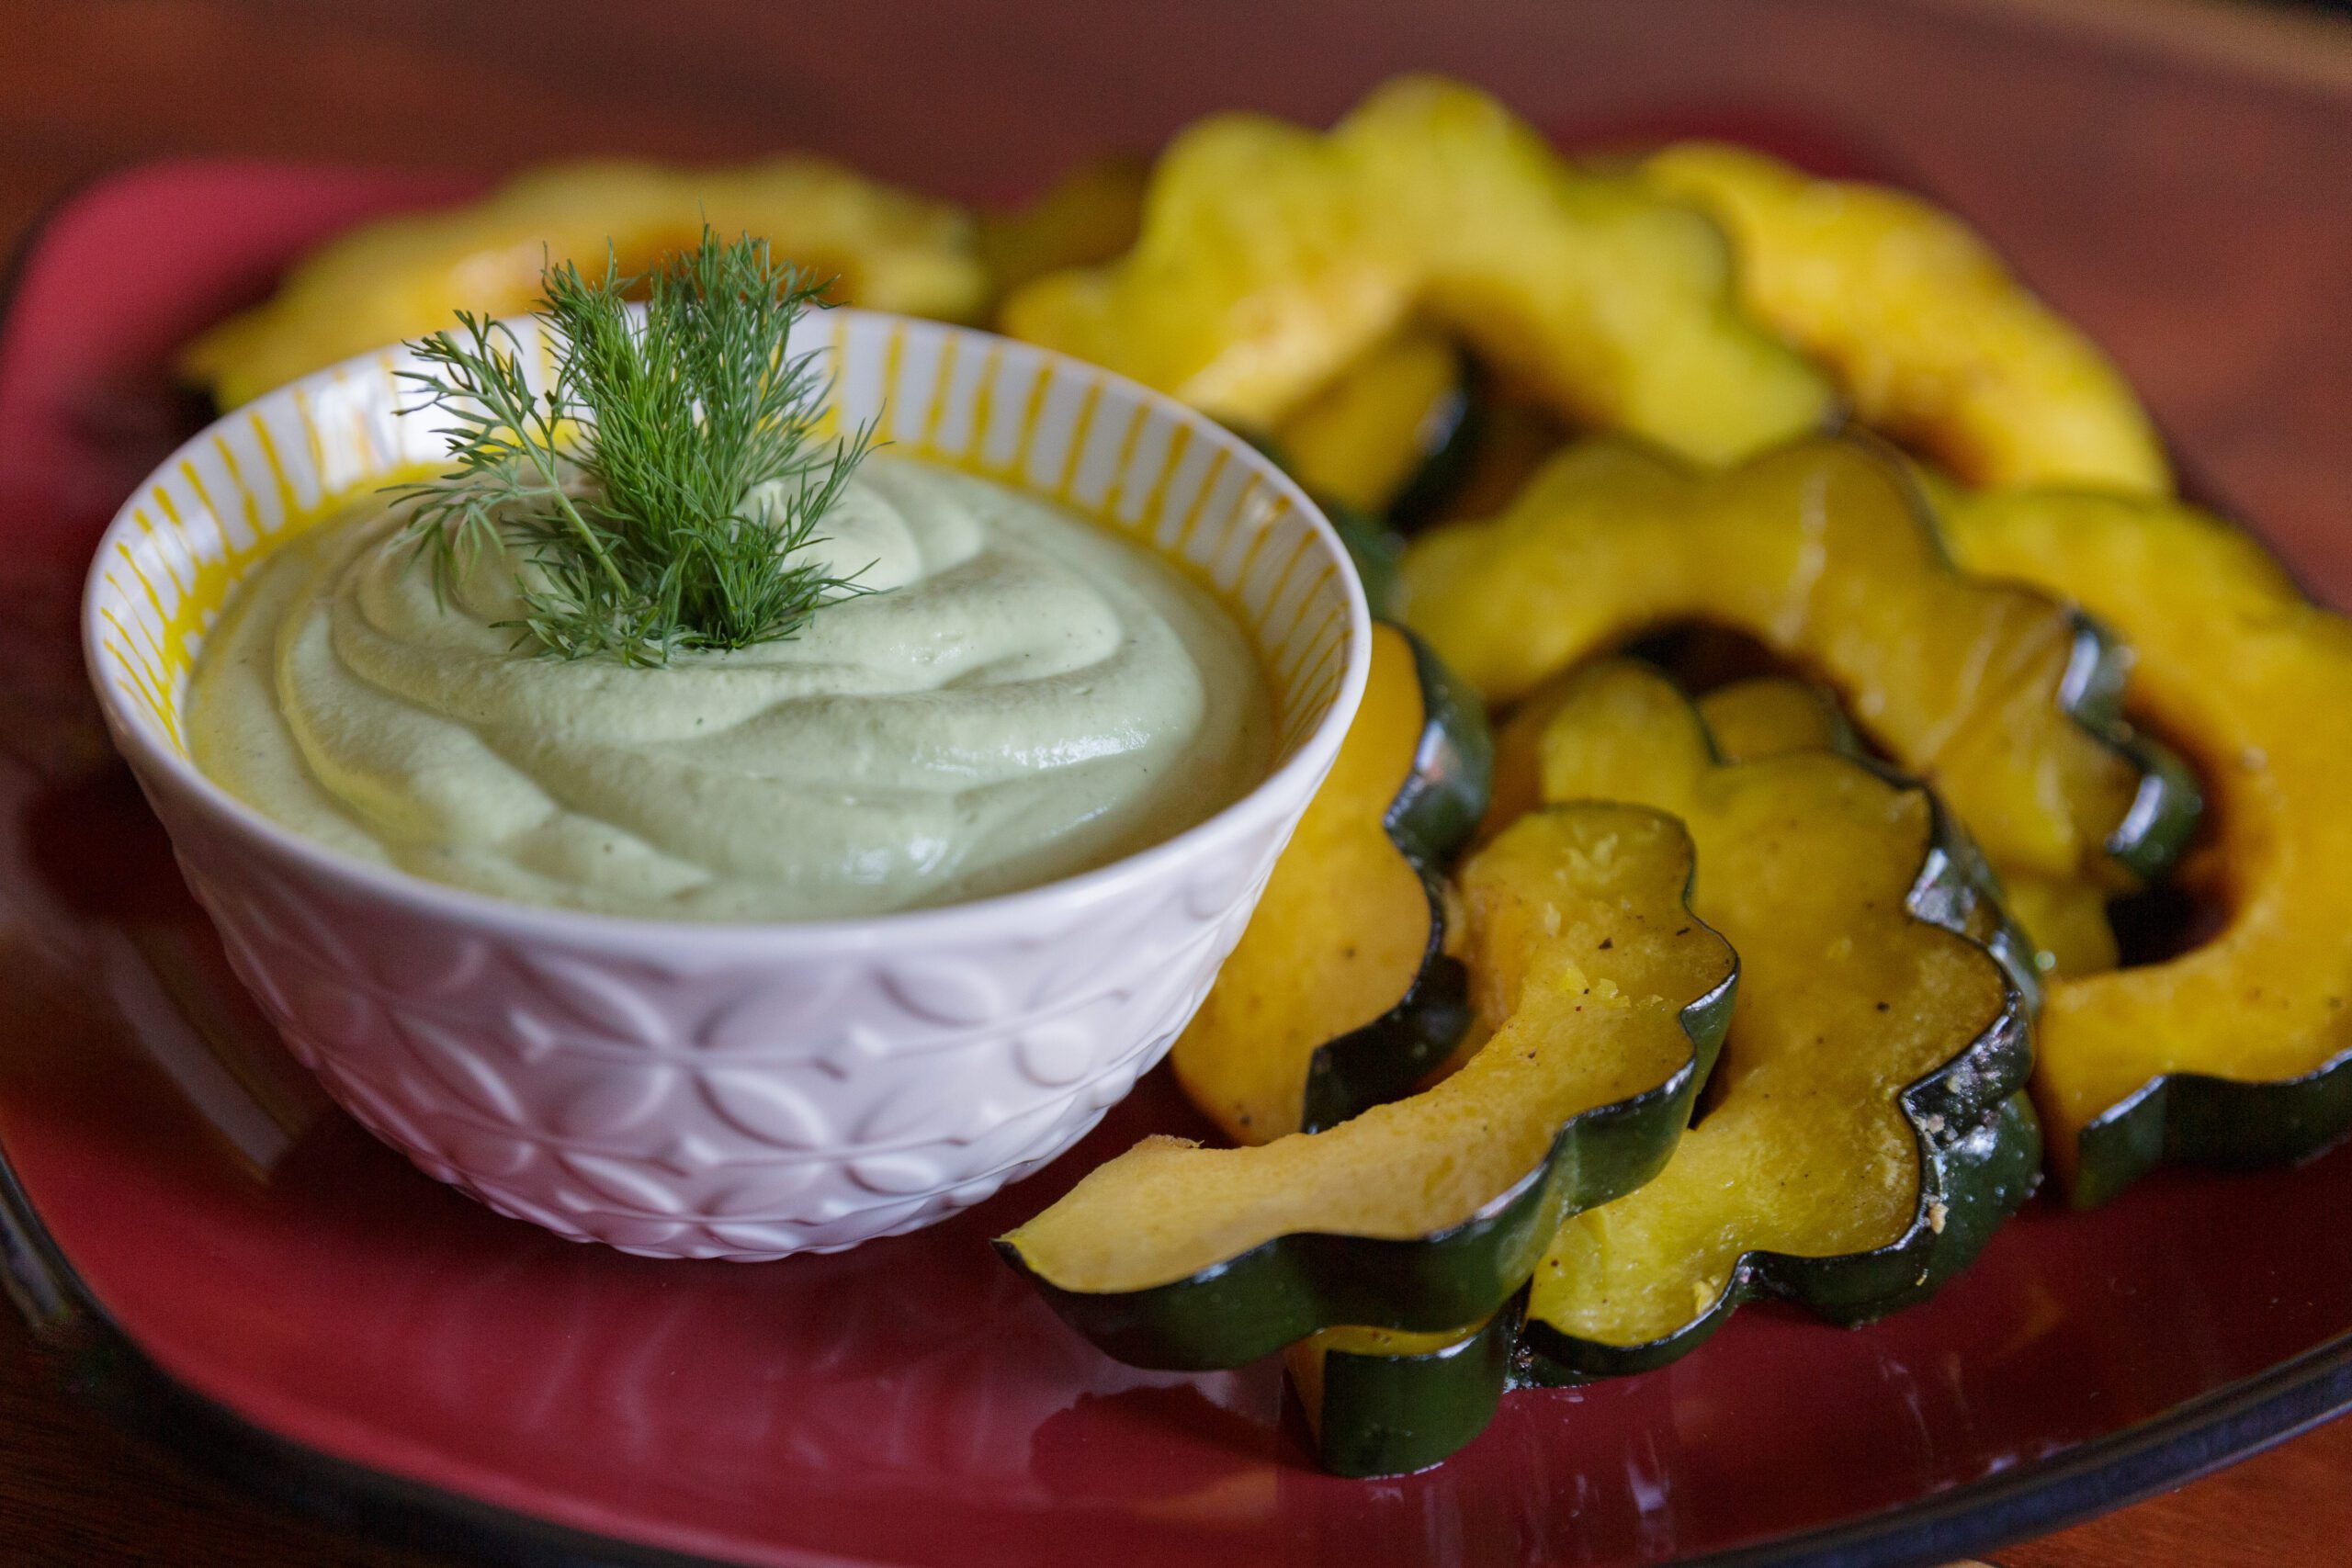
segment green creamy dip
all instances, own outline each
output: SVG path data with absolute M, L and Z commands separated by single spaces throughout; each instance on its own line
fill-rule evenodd
M 565 661 L 517 645 L 514 558 L 487 551 L 445 602 L 400 536 L 402 513 L 381 507 L 311 530 L 273 553 L 238 591 L 195 670 L 189 719 L 195 761 L 227 790 L 284 825 L 346 853 L 517 900 L 634 915 L 724 920 L 853 917 L 949 903 L 1027 887 L 1106 863 L 1196 824 L 1252 788 L 1269 767 L 1272 718 L 1264 678 L 1242 633 L 1206 593 L 1139 546 L 991 481 L 909 459 L 876 455 L 863 464 L 811 547 L 871 592 L 824 605 L 796 638 L 639 669 L 605 658 Z

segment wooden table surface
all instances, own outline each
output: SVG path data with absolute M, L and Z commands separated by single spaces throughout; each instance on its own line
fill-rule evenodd
M 1496 88 L 1539 123 L 1567 124 L 1686 106 L 1756 105 L 1840 128 L 1949 198 L 1984 228 L 2043 291 L 2113 348 L 2205 483 L 2297 555 L 2343 518 L 2352 458 L 2352 32 L 2315 17 L 2177 0 L 1664 0 L 1600 5 L 1479 0 L 1372 6 L 1342 0 L 1198 0 L 1148 10 L 1080 0 L 842 6 L 455 0 L 0 0 L 0 250 L 80 179 L 136 160 L 196 152 L 292 155 L 487 171 L 592 150 L 714 159 L 800 145 L 849 157 L 885 175 L 969 198 L 1016 193 L 1036 175 L 1107 146 L 1148 148 L 1201 111 L 1245 106 L 1324 121 L 1384 74 L 1417 66 L 1453 71 Z M 12 1315 L 0 1312 L 0 1563 L 404 1563 L 177 1474 L 71 1402 Z M 2352 1536 L 2352 1422 L 2346 1421 L 2169 1495 L 1996 1556 L 2007 1568 L 2217 1567 L 2345 1562 Z

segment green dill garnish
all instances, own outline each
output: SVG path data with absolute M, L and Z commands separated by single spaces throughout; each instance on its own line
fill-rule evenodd
M 412 346 L 428 369 L 401 373 L 426 392 L 423 405 L 449 414 L 450 472 L 399 491 L 417 504 L 406 528 L 444 595 L 483 549 L 515 550 L 524 615 L 510 624 L 544 651 L 564 658 L 611 656 L 634 665 L 662 664 L 677 650 L 732 649 L 795 636 L 823 604 L 862 590 L 801 554 L 873 441 L 870 425 L 836 443 L 812 433 L 828 385 L 810 353 L 787 353 L 788 333 L 822 288 L 774 259 L 764 240 L 722 241 L 706 225 L 699 243 L 655 270 L 641 319 L 626 301 L 637 280 L 622 276 L 610 249 L 600 278 L 568 262 L 544 270 L 537 314 L 551 344 L 548 389 L 535 395 L 522 372 L 519 342 L 505 326 L 461 310 L 457 330 L 435 333 Z M 777 485 L 753 505 L 754 490 Z

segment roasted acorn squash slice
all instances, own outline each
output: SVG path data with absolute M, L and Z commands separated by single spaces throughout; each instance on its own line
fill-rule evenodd
M 1452 330 L 1576 423 L 1624 429 L 1702 460 L 1730 459 L 1824 422 L 1832 405 L 1826 380 L 1800 356 L 1747 321 L 1734 302 L 1726 243 L 1707 219 L 1656 194 L 1637 176 L 1579 173 L 1486 95 L 1435 78 L 1406 78 L 1379 89 L 1327 137 L 1254 115 L 1214 117 L 1180 134 L 1155 168 L 1136 247 L 1115 265 L 1043 276 L 1004 302 L 1005 330 L 1135 377 L 1241 427 L 1272 429 L 1416 313 Z
M 1852 436 L 1805 440 L 1724 473 L 1705 475 L 1620 442 L 1587 442 L 1555 457 L 1497 520 L 1443 525 L 1415 539 L 1405 556 L 1399 610 L 1443 660 L 1496 704 L 1516 701 L 1555 672 L 1654 627 L 1699 621 L 1749 635 L 1833 687 L 1871 740 L 1907 769 L 1933 779 L 1999 867 L 2127 886 L 2166 866 L 2194 826 L 2196 783 L 2164 750 L 2132 733 L 2116 711 L 2122 657 L 2098 629 L 2062 603 L 2028 588 L 1968 578 L 1952 568 L 1901 465 L 1874 444 Z
M 2116 941 L 2106 919 L 2105 893 L 2094 884 L 2029 877 L 2002 879 L 2000 899 L 1983 903 L 1965 933 L 1992 948 L 2005 961 L 2029 964 L 2035 976 L 2092 972 L 2115 963 Z M 1811 682 L 1781 675 L 1742 678 L 1708 691 L 1696 703 L 1723 761 L 1746 761 L 1799 750 L 1827 749 L 1860 757 L 1867 752 L 1831 692 Z M 1484 834 L 1497 831 L 1541 800 L 1542 733 L 1578 678 L 1574 671 L 1548 682 L 1516 707 L 1495 739 L 1494 784 Z
M 1673 145 L 1647 159 L 1644 173 L 1658 190 L 1689 201 L 1722 223 L 1734 241 L 1741 296 L 1749 310 L 1833 371 L 1860 419 L 1937 457 L 1971 482 L 1992 486 L 2081 485 L 2156 496 L 2170 493 L 2168 468 L 2152 423 L 2123 377 L 2094 344 L 2021 286 L 1992 249 L 1958 219 L 1915 196 L 1873 185 L 1817 180 L 1758 152 L 1717 142 Z
M 1091 1172 L 1057 1202 L 998 1242 L 1001 1250 L 1074 1326 L 1112 1355 L 1138 1365 L 1188 1369 L 1238 1365 L 1329 1326 L 1354 1325 L 1426 1333 L 1486 1319 L 1521 1286 L 1564 1215 L 1637 1187 L 1660 1166 L 1687 1122 L 1732 996 L 1736 960 L 1681 902 L 1690 863 L 1687 835 L 1669 818 L 1639 808 L 1597 806 L 1532 815 L 1472 858 L 1463 871 L 1482 1016 L 1494 1025 L 1487 1044 L 1441 1083 L 1329 1128 L 1238 1149 L 1210 1149 L 1170 1138 L 1151 1138 Z
M 1830 1316 L 1867 1316 L 1920 1294 L 1963 1264 L 2030 1189 L 2038 1148 L 2030 1111 L 2014 1090 L 2022 1078 L 2020 957 L 2012 942 L 1992 943 L 1997 974 L 1939 937 L 1905 934 L 1905 903 L 1918 920 L 1973 936 L 2004 926 L 1985 873 L 1962 837 L 1921 793 L 1853 762 L 1732 767 L 1736 754 L 1759 759 L 1849 749 L 1851 733 L 1828 694 L 1802 682 L 1765 677 L 1719 688 L 1691 707 L 1664 678 L 1635 665 L 1589 666 L 1546 686 L 1506 728 L 1531 772 L 1543 773 L 1544 730 L 1566 710 L 1574 730 L 1552 739 L 1596 776 L 1554 767 L 1558 785 L 1637 789 L 1699 813 L 1759 864 L 1777 838 L 1780 867 L 1801 878 L 1808 852 L 1826 849 L 1821 865 L 1846 868 L 1802 941 L 1833 929 L 1810 983 L 1854 981 L 1857 964 L 1917 965 L 1911 993 L 1943 1010 L 1946 1039 L 1957 1043 L 1971 1013 L 1994 1021 L 1955 1046 L 1962 1061 L 1944 1066 L 1945 1098 L 1901 1100 L 1904 1047 L 1888 1042 L 1874 1002 L 1850 994 L 1816 1013 L 1843 1015 L 1842 1038 L 1878 1040 L 1880 1077 L 1863 1082 L 1898 1123 L 1891 1140 L 1915 1167 L 1923 1144 L 1931 1182 L 1894 1254 L 1866 1259 L 1743 1259 L 1743 1290 L 1816 1294 Z M 1354 1328 L 1329 1330 L 1292 1348 L 1287 1363 L 1327 1466 L 1351 1474 L 1390 1473 L 1435 1462 L 1476 1435 L 1491 1415 L 1509 1371 L 1492 1358 L 1493 1318 L 1468 1331 L 1406 1337 Z M 1576 1380 L 1666 1360 L 1696 1344 L 1732 1303 L 1702 1324 L 1641 1347 L 1577 1346 L 1538 1325 L 1522 1359 L 1536 1381 Z M 1742 1101 L 1798 1088 L 1785 1064 L 1754 1069 Z M 1863 1159 L 1848 1167 L 1882 1184 L 1882 1210 L 1901 1211 L 1900 1174 Z M 1639 1193 L 1569 1222 L 1555 1248 L 1577 1245 L 1577 1231 L 1642 1201 Z M 1805 1028 L 1785 997 L 1787 978 L 1766 1044 Z M 1864 937 L 1838 957 L 1837 899 Z M 1982 1128 L 1966 1127 L 1964 1104 L 2000 1106 Z M 1815 1214 L 1837 1195 L 1805 1194 Z M 1786 1184 L 1747 1175 L 1744 1185 L 1770 1189 Z M 1736 1091 L 1726 1080 L 1710 1091 L 1718 1103 Z M 1751 1103 L 1713 1137 L 1756 1112 Z M 1969 1072 L 1991 1075 L 1979 1085 L 1959 1081 Z M 1888 895 L 1871 910 L 1870 884 Z M 1750 1147 L 1749 1170 L 1770 1156 Z
M 1245 932 L 1170 1057 L 1177 1079 L 1196 1106 L 1237 1143 L 1250 1144 L 1338 1124 L 1367 1107 L 1406 1093 L 1453 1050 L 1470 1021 L 1466 973 L 1450 948 L 1444 867 L 1467 840 L 1486 806 L 1491 749 L 1481 707 L 1408 632 L 1377 626 L 1366 694 L 1338 759 L 1280 859 Z
M 1547 799 L 1636 801 L 1681 817 L 1699 851 L 1692 907 L 1736 942 L 1744 966 L 1740 996 L 1702 1118 L 1652 1183 L 1566 1222 L 1533 1278 L 1525 1339 L 1537 1371 L 1579 1379 L 1644 1370 L 1687 1353 L 1751 1296 L 1783 1295 L 1838 1322 L 1865 1321 L 1920 1299 L 1964 1264 L 2032 1190 L 2041 1156 L 2030 1111 L 2019 1098 L 2032 1058 L 2022 978 L 1962 932 L 1973 911 L 1992 902 L 1957 827 L 1927 790 L 1828 750 L 1790 751 L 1739 764 L 1720 763 L 1698 711 L 1669 681 L 1643 666 L 1616 660 L 1580 671 L 1544 732 L 1544 788 Z
M 2309 604 L 2256 542 L 2219 520 L 2185 507 L 2085 495 L 2014 492 L 1950 502 L 1949 532 L 1958 556 L 1976 570 L 2020 579 L 2076 600 L 2131 639 L 2136 653 L 2127 699 L 2200 765 L 2214 802 L 2212 842 L 2197 855 L 2222 910 L 2220 929 L 2196 948 L 2158 964 L 2061 980 L 2051 986 L 2041 1021 L 2035 1089 L 2057 1169 L 2079 1206 L 2103 1201 L 2163 1159 L 2243 1166 L 2296 1160 L 2338 1140 L 2352 1127 L 2352 827 L 2340 798 L 2352 744 L 2352 622 Z
M 346 357 L 447 326 L 458 308 L 499 316 L 523 313 L 537 300 L 543 265 L 568 260 L 601 266 L 609 238 L 624 272 L 640 276 L 663 255 L 694 243 L 706 220 L 723 234 L 758 234 L 813 277 L 832 277 L 841 302 L 946 319 L 974 320 L 985 307 L 989 288 L 969 218 L 956 209 L 877 184 L 823 160 L 789 156 L 732 169 L 687 170 L 620 161 L 560 165 L 524 175 L 473 204 L 367 223 L 332 241 L 294 266 L 269 300 L 209 330 L 184 351 L 180 369 L 226 407 Z

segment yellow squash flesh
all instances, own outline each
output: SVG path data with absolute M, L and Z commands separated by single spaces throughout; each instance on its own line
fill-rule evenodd
M 1832 696 L 1811 683 L 1785 677 L 1765 676 L 1739 680 L 1709 692 L 1698 699 L 1699 712 L 1724 761 L 1744 761 L 1784 751 L 1844 746 L 1850 737 Z M 1544 735 L 1559 708 L 1577 688 L 1580 674 L 1573 671 L 1549 681 L 1513 708 L 1506 723 L 1496 730 L 1492 797 L 1480 836 L 1488 838 L 1541 804 Z
M 2126 697 L 2200 767 L 2211 802 L 2212 842 L 2199 856 L 2226 910 L 2220 931 L 2193 950 L 2158 964 L 2059 981 L 2049 988 L 2041 1021 L 2035 1089 L 2057 1171 L 2074 1184 L 2082 1134 L 2165 1074 L 2196 1074 L 2256 1084 L 2312 1075 L 2352 1052 L 2352 816 L 2343 808 L 2345 769 L 2352 758 L 2352 622 L 2308 603 L 2256 542 L 2221 521 L 2186 507 L 2083 495 L 2018 493 L 1949 499 L 1946 529 L 1958 557 L 1973 570 L 2029 581 L 2077 600 L 2129 640 L 2137 653 Z
M 2092 974 L 2116 967 L 2120 955 L 2117 939 L 2108 917 L 2108 890 L 2097 883 L 2077 878 L 2057 878 L 2011 871 L 2004 876 L 2004 898 L 2015 919 L 2034 943 L 2036 968 L 2045 976 L 2059 977 Z
M 1725 761 L 1747 761 L 1799 750 L 1850 746 L 1852 739 L 1832 697 L 1810 682 L 1769 676 L 1742 680 L 1711 691 L 1699 699 L 1699 711 Z M 2113 967 L 2117 961 L 2116 939 L 2107 919 L 2105 890 L 2096 883 L 2015 873 L 2004 880 L 2004 900 L 2008 911 L 2035 944 L 2035 969 L 2044 976 L 2083 974 Z
M 1001 295 L 1047 273 L 1109 262 L 1131 247 L 1138 231 L 1150 165 L 1140 158 L 1117 157 L 1073 168 L 1025 206 L 983 214 L 978 220 L 978 246 L 995 289 Z
M 1705 694 L 1697 700 L 1698 716 L 1713 739 L 1716 750 L 1727 761 L 1741 761 L 1806 750 L 1835 750 L 1850 744 L 1850 736 L 1833 696 L 1809 682 L 1784 677 L 1762 676 L 1731 682 Z
M 1376 347 L 1284 422 L 1275 433 L 1275 444 L 1288 469 L 1311 493 L 1362 512 L 1383 513 L 1461 415 L 1464 366 L 1458 349 L 1445 334 L 1425 327 L 1409 326 Z
M 1189 1099 L 1238 1144 L 1261 1144 L 1301 1128 L 1310 1060 L 1318 1048 L 1380 1019 L 1401 1002 L 1428 963 L 1433 911 L 1423 878 L 1385 830 L 1385 815 L 1414 768 L 1427 717 L 1411 646 L 1394 627 L 1378 626 L 1366 693 L 1337 760 L 1281 858 L 1246 930 L 1199 1011 L 1171 1051 L 1172 1069 Z
M 1646 160 L 1643 173 L 1658 191 L 1690 202 L 1723 224 L 1736 243 L 1740 293 L 1749 310 L 1833 371 L 1860 419 L 1936 456 L 1972 483 L 1993 486 L 2080 485 L 2158 496 L 2170 493 L 2170 474 L 2153 425 L 2123 377 L 2091 341 L 2025 289 L 1982 239 L 1952 215 L 1912 195 L 1873 185 L 1823 181 L 1744 147 L 1693 141 L 1669 147 Z
M 1997 865 L 2064 877 L 2115 875 L 2105 848 L 2141 788 L 2138 766 L 2069 716 L 2066 693 L 2081 629 L 2068 607 L 2031 590 L 1964 576 L 1951 567 L 1900 468 L 1874 447 L 1848 438 L 1818 438 L 1785 447 L 1728 472 L 1704 475 L 1622 443 L 1587 442 L 1553 460 L 1498 519 L 1442 526 L 1416 539 L 1403 562 L 1401 614 L 1451 667 L 1497 704 L 1511 704 L 1576 663 L 1660 626 L 1697 622 L 1739 630 L 1837 690 L 1859 728 L 1905 768 L 1934 780 Z
M 1580 173 L 1485 94 L 1436 78 L 1405 78 L 1380 88 L 1328 136 L 1254 115 L 1224 115 L 1193 125 L 1170 144 L 1155 170 L 1136 248 L 1113 265 L 1043 276 L 1005 301 L 1005 330 L 1129 375 L 1240 426 L 1272 429 L 1417 313 L 1444 327 L 1573 421 L 1630 431 L 1702 460 L 1728 460 L 1823 423 L 1832 403 L 1825 379 L 1800 357 L 1747 321 L 1735 304 L 1724 241 L 1706 219 L 1655 194 L 1638 177 Z
M 775 252 L 816 279 L 834 278 L 836 301 L 949 320 L 974 320 L 985 307 L 989 287 L 969 217 L 957 209 L 866 180 L 842 167 L 814 158 L 785 157 L 739 167 L 694 171 L 626 161 L 558 165 L 526 175 L 475 203 L 370 222 L 333 240 L 294 266 L 269 300 L 211 329 L 185 349 L 179 367 L 225 408 L 345 358 L 448 326 L 459 308 L 495 317 L 526 313 L 537 301 L 543 264 L 570 261 L 601 273 L 609 237 L 624 274 L 641 275 L 666 254 L 695 243 L 706 219 L 723 237 L 746 232 L 771 240 Z

